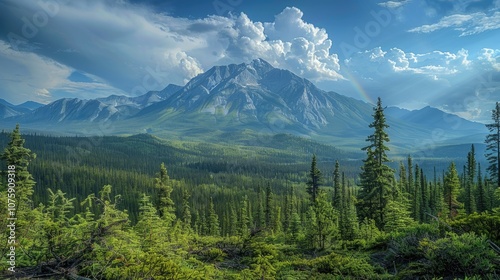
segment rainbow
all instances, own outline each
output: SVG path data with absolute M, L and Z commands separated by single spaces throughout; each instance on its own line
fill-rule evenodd
M 352 75 L 350 71 L 347 70 L 343 73 L 345 73 L 348 79 L 348 80 L 352 86 L 359 95 L 361 98 L 361 100 L 366 102 L 370 104 L 376 104 L 376 102 L 365 90 L 362 86 L 357 80 L 354 75 Z

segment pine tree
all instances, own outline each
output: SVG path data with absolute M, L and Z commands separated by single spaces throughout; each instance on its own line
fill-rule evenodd
M 230 223 L 229 227 L 230 225 L 229 235 L 231 236 L 235 236 L 237 235 L 239 231 L 238 224 L 238 218 L 237 213 L 233 205 L 231 205 L 230 208 L 230 219 L 229 217 Z
M 239 227 L 238 234 L 241 236 L 245 236 L 248 234 L 249 230 L 249 226 L 248 207 L 248 198 L 245 194 L 240 211 Z
M 394 232 L 405 229 L 412 226 L 416 222 L 410 217 L 410 213 L 407 209 L 407 205 L 406 204 L 396 200 L 388 202 L 386 209 L 385 208 L 386 213 L 385 213 L 387 221 L 385 225 L 384 230 L 388 232 Z
M 262 228 L 266 227 L 266 221 L 263 199 L 264 201 L 264 193 L 261 187 L 262 186 L 259 186 L 257 198 L 258 202 L 257 203 L 256 228 Z
M 321 186 L 322 180 L 322 176 L 321 171 L 317 168 L 317 164 L 316 155 L 314 154 L 312 158 L 310 173 L 310 178 L 308 182 L 307 183 L 307 192 L 310 194 L 312 203 L 315 203 L 318 195 L 319 189 L 320 184 Z
M 362 172 L 360 175 L 360 179 L 361 189 L 359 190 L 358 201 L 357 208 L 358 206 L 358 212 L 360 216 L 360 219 L 368 218 L 374 220 L 376 214 L 374 210 L 376 202 L 376 197 L 375 180 L 376 176 L 374 168 L 375 163 L 375 159 L 372 152 L 371 148 L 367 148 L 367 158 L 363 160 L 364 164 L 361 168 Z
M 11 181 L 15 182 L 15 198 L 19 203 L 16 204 L 18 215 L 27 210 L 25 208 L 30 207 L 33 190 L 35 183 L 32 175 L 29 173 L 28 168 L 30 162 L 36 158 L 36 154 L 32 153 L 30 149 L 24 147 L 25 141 L 21 136 L 19 124 L 18 124 L 11 134 L 10 137 L 10 141 L 4 151 L 0 156 L 0 159 L 4 160 L 8 167 L 5 176 L 9 182 Z
M 357 232 L 359 228 L 358 216 L 356 211 L 355 202 L 354 204 L 355 197 L 352 193 L 352 189 L 349 185 L 349 182 L 347 186 L 346 210 L 348 211 L 346 216 L 347 222 L 347 230 L 344 235 L 342 239 L 348 240 L 352 240 L 356 238 L 357 236 Z
M 335 166 L 333 173 L 333 189 L 334 193 L 333 200 L 333 207 L 339 211 L 342 209 L 342 197 L 341 193 L 340 178 L 339 163 L 340 162 L 336 161 Z
M 173 190 L 172 186 L 170 184 L 170 179 L 168 175 L 167 170 L 163 162 L 160 166 L 160 171 L 155 179 L 155 186 L 158 191 L 158 210 L 160 217 L 166 221 L 168 225 L 172 224 L 175 219 L 175 204 L 171 198 L 171 194 Z
M 182 195 L 182 219 L 183 227 L 186 232 L 190 232 L 191 230 L 191 218 L 192 220 L 191 213 L 191 208 L 189 202 L 190 195 L 187 189 L 184 189 Z
M 413 189 L 412 206 L 413 218 L 417 221 L 421 221 L 421 200 L 422 202 L 421 195 L 421 184 L 420 180 L 421 178 L 420 173 L 420 169 L 418 165 L 419 164 L 415 165 L 415 177 Z
M 367 153 L 367 158 L 364 162 L 361 175 L 362 187 L 368 189 L 364 191 L 362 199 L 371 199 L 368 211 L 373 212 L 375 221 L 379 227 L 383 227 L 385 223 L 384 216 L 384 209 L 387 204 L 394 176 L 394 171 L 387 164 L 389 159 L 386 153 L 389 149 L 385 144 L 391 140 L 385 130 L 390 126 L 386 124 L 384 109 L 380 98 L 379 97 L 374 112 L 373 116 L 374 120 L 369 127 L 374 129 L 374 133 L 365 139 L 371 144 L 363 148 Z
M 407 162 L 408 160 L 408 174 L 407 193 L 411 195 L 409 196 L 413 199 L 411 200 L 415 199 L 414 196 L 414 190 L 413 167 L 411 155 L 408 155 Z
M 266 227 L 271 227 L 272 211 L 271 209 L 272 205 L 272 192 L 270 184 L 268 184 L 266 188 L 265 201 L 265 223 Z
M 283 230 L 281 218 L 281 207 L 277 206 L 276 205 L 276 209 L 275 213 L 276 213 L 274 222 L 273 223 L 273 233 L 275 234 L 279 234 L 283 232 Z
M 427 217 L 429 216 L 425 213 L 430 213 L 430 206 L 429 208 L 430 197 L 429 188 L 427 180 L 422 169 L 420 171 L 421 180 L 420 178 L 421 188 L 421 201 L 420 206 L 421 204 L 420 215 L 420 221 L 425 222 L 427 222 L 428 218 Z
M 292 243 L 293 243 L 297 242 L 302 234 L 302 223 L 300 219 L 300 215 L 296 212 L 294 211 L 292 215 L 290 226 L 290 230 L 289 230 L 291 238 Z
M 449 218 L 453 218 L 457 215 L 457 211 L 460 206 L 459 202 L 457 201 L 457 197 L 459 192 L 460 184 L 459 177 L 454 163 L 452 162 L 449 167 L 445 175 L 444 180 L 444 197 Z
M 475 211 L 474 192 L 474 182 L 476 175 L 476 167 L 477 163 L 475 157 L 475 150 L 473 144 L 470 151 L 467 156 L 466 176 L 464 186 L 465 186 L 465 190 L 464 205 L 466 213 L 469 214 L 473 213 Z
M 489 173 L 489 178 L 497 188 L 500 188 L 500 131 L 500 103 L 496 102 L 495 109 L 492 110 L 492 123 L 486 125 L 490 133 L 486 137 L 485 144 L 486 142 L 486 153 L 485 155 L 489 163 L 487 170 Z
M 477 200 L 477 211 L 480 213 L 485 211 L 488 210 L 487 205 L 486 192 L 484 187 L 483 180 L 481 172 L 481 166 L 479 162 L 478 164 L 477 187 L 478 191 Z
M 162 221 L 158 215 L 156 210 L 150 201 L 150 197 L 145 194 L 143 194 L 139 202 L 140 207 L 139 210 L 139 217 L 138 222 L 135 227 L 137 232 L 142 240 L 142 245 L 145 250 L 149 250 L 154 246 L 156 242 L 159 242 L 161 235 L 165 234 L 162 228 L 161 223 Z
M 406 171 L 406 168 L 403 162 L 400 162 L 399 169 L 399 190 L 401 194 L 401 195 L 409 193 L 408 192 L 408 183 Z
M 208 223 L 208 235 L 215 236 L 219 236 L 220 234 L 219 222 L 219 218 L 215 211 L 212 197 L 211 196 L 210 200 L 207 219 Z

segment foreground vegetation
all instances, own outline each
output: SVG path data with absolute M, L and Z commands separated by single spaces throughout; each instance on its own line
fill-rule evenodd
M 350 156 L 324 146 L 303 146 L 302 154 L 321 153 L 322 162 L 315 155 L 311 159 L 274 147 L 226 150 L 222 156 L 216 145 L 180 143 L 164 146 L 157 139 L 144 135 L 127 138 L 112 137 L 99 142 L 89 139 L 60 138 L 26 137 L 40 142 L 36 149 L 38 158 L 26 147 L 18 127 L 12 133 L 1 157 L 7 167 L 2 175 L 0 205 L 9 205 L 9 198 L 15 199 L 15 251 L 9 243 L 11 210 L 2 209 L 0 248 L 2 255 L 0 266 L 4 277 L 20 278 L 117 279 L 418 279 L 499 279 L 500 273 L 500 200 L 494 142 L 500 139 L 490 136 L 487 175 L 477 163 L 473 145 L 466 155 L 466 164 L 461 175 L 453 162 L 442 172 L 434 171 L 430 177 L 410 157 L 400 163 L 397 171 L 390 167 L 386 144 L 389 140 L 380 100 L 374 112 L 373 135 L 369 136 L 361 171 L 347 161 L 332 161 Z M 297 139 L 277 135 L 292 145 Z M 15 268 L 9 263 L 11 252 L 15 252 Z M 331 176 L 324 175 L 325 166 L 333 171 Z M 15 165 L 15 177 L 7 174 Z M 170 158 L 154 157 L 165 152 Z M 151 156 L 147 160 L 140 156 L 145 153 Z

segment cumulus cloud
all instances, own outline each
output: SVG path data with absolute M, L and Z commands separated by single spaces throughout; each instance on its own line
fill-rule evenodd
M 183 84 L 198 74 L 217 64 L 248 62 L 256 58 L 264 58 L 276 67 L 288 69 L 313 80 L 332 79 L 341 79 L 338 56 L 329 52 L 332 44 L 325 29 L 316 27 L 302 19 L 303 14 L 298 8 L 287 8 L 277 15 L 273 22 L 254 22 L 244 13 L 227 17 L 219 16 L 210 16 L 200 19 L 180 18 L 157 13 L 144 7 L 137 6 L 124 2 L 96 1 L 60 2 L 56 13 L 49 16 L 47 22 L 40 26 L 32 36 L 25 36 L 20 18 L 31 19 L 34 13 L 41 10 L 38 1 L 21 0 L 17 1 L 7 0 L 0 4 L 0 8 L 9 11 L 0 20 L 0 39 L 9 43 L 12 48 L 18 47 L 22 50 L 50 59 L 63 67 L 87 73 L 100 78 L 104 84 L 130 95 L 139 95 L 151 90 L 161 89 L 170 83 Z M 13 42 L 9 34 L 13 34 L 24 40 Z M 51 91 L 51 86 L 42 86 L 47 90 Z
M 487 121 L 490 117 L 488 111 L 479 109 L 491 107 L 498 98 L 497 94 L 500 89 L 500 63 L 500 50 L 484 49 L 472 57 L 467 50 L 463 49 L 454 53 L 450 52 L 435 51 L 427 53 L 418 53 L 406 52 L 397 48 L 385 50 L 379 47 L 374 49 L 358 53 L 346 60 L 344 70 L 350 73 L 351 81 L 337 84 L 340 91 L 356 97 L 355 89 L 351 87 L 350 83 L 356 83 L 374 99 L 379 95 L 387 104 L 414 109 L 427 105 L 441 108 L 447 111 L 459 114 L 465 117 L 479 121 Z

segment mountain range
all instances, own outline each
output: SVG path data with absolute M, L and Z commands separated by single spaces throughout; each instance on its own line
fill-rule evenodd
M 200 139 L 208 141 L 247 141 L 252 136 L 258 145 L 259 135 L 287 133 L 309 138 L 341 147 L 361 148 L 371 131 L 368 126 L 372 121 L 373 105 L 341 94 L 320 89 L 307 79 L 302 78 L 287 70 L 275 68 L 260 58 L 248 63 L 215 66 L 190 80 L 185 86 L 171 85 L 160 91 L 151 91 L 141 96 L 133 97 L 112 95 L 108 97 L 89 100 L 73 99 L 59 99 L 47 105 L 29 102 L 16 106 L 0 99 L 0 128 L 7 129 L 19 122 L 25 130 L 72 134 L 101 134 L 128 135 L 146 132 L 165 137 L 183 139 Z M 439 146 L 449 144 L 481 143 L 487 132 L 483 124 L 472 122 L 432 107 L 411 111 L 394 107 L 385 108 L 392 148 L 399 150 L 413 149 L 422 144 Z

